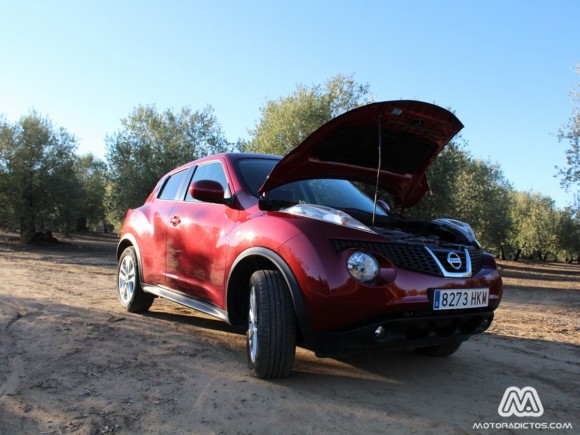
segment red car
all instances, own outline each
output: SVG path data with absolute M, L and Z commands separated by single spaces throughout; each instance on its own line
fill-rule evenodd
M 452 137 L 464 126 L 452 113 L 435 105 L 414 101 L 390 101 L 370 104 L 345 113 L 319 128 L 284 158 L 267 155 L 232 153 L 202 158 L 175 169 L 162 178 L 142 207 L 128 211 L 117 248 L 119 301 L 130 312 L 145 312 L 159 296 L 214 316 L 233 325 L 247 325 L 247 356 L 252 375 L 262 378 L 286 377 L 292 370 L 296 344 L 313 351 L 320 356 L 334 356 L 370 347 L 415 348 L 426 354 L 444 356 L 454 353 L 464 340 L 489 328 L 502 295 L 502 281 L 492 255 L 483 251 L 469 225 L 453 220 L 411 221 L 391 211 L 385 202 L 366 196 L 354 183 L 371 185 L 371 191 L 386 190 L 396 208 L 412 207 L 428 190 L 425 171 Z

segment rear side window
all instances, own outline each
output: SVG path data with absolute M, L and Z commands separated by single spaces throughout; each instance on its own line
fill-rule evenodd
M 189 171 L 186 169 L 170 176 L 165 182 L 158 196 L 158 199 L 167 200 L 176 200 L 181 187 Z

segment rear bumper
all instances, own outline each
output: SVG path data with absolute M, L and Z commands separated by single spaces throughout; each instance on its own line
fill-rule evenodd
M 364 326 L 337 332 L 303 330 L 304 347 L 313 351 L 320 357 L 330 357 L 347 355 L 362 349 L 379 348 L 399 349 L 416 348 L 447 343 L 453 341 L 464 341 L 473 335 L 481 333 L 490 327 L 494 316 L 493 311 L 485 311 L 456 314 L 449 314 L 442 316 L 420 316 L 416 317 L 380 320 Z

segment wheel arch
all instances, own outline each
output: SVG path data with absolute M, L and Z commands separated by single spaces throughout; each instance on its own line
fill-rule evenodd
M 246 302 L 248 295 L 248 285 L 251 275 L 258 270 L 276 270 L 281 273 L 289 289 L 293 303 L 298 327 L 299 331 L 310 329 L 306 313 L 302 292 L 297 280 L 288 264 L 276 253 L 266 248 L 258 247 L 252 247 L 240 254 L 233 264 L 228 277 L 227 286 L 226 303 L 229 321 L 233 325 L 243 325 L 245 321 L 247 305 Z
M 117 263 L 125 249 L 129 247 L 133 247 L 135 251 L 138 264 L 139 276 L 140 281 L 143 282 L 143 277 L 142 266 L 141 255 L 139 247 L 135 238 L 132 234 L 127 234 L 122 237 L 117 246 L 116 257 Z

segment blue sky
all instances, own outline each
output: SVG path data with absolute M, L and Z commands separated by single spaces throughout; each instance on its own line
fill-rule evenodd
M 567 144 L 557 142 L 557 129 L 571 117 L 574 103 L 568 94 L 580 81 L 574 66 L 580 62 L 580 0 L 392 1 L 297 0 L 293 1 L 176 1 L 83 1 L 2 0 L 0 7 L 0 113 L 13 123 L 33 108 L 79 138 L 79 153 L 91 152 L 105 158 L 104 137 L 120 129 L 122 120 L 139 104 L 155 104 L 159 110 L 189 106 L 197 111 L 211 104 L 229 142 L 248 137 L 248 132 L 260 118 L 260 108 L 266 100 L 288 95 L 300 84 L 322 84 L 335 74 L 353 74 L 358 82 L 368 83 L 375 100 L 418 99 L 452 108 L 465 125 L 463 133 L 472 156 L 498 162 L 516 190 L 535 191 L 552 197 L 560 207 L 572 200 L 560 187 L 554 166 L 564 166 Z

